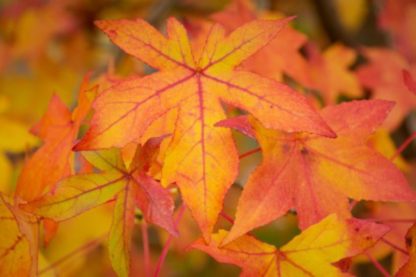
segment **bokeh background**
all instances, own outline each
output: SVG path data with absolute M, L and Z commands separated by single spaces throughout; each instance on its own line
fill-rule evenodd
M 30 133 L 30 129 L 44 113 L 53 94 L 57 94 L 70 107 L 74 107 L 82 78 L 88 71 L 97 79 L 104 76 L 109 80 L 136 74 L 149 74 L 152 69 L 124 53 L 110 42 L 94 25 L 94 20 L 101 19 L 142 17 L 163 31 L 166 18 L 172 16 L 179 18 L 192 32 L 195 21 L 202 20 L 214 20 L 223 9 L 233 9 L 231 1 L 211 0 L 29 0 L 12 1 L 0 0 L 0 192 L 12 194 L 22 165 L 27 157 L 41 145 L 41 141 Z M 416 106 L 416 98 L 402 83 L 402 69 L 406 70 L 416 78 L 416 0 L 259 0 L 255 1 L 238 1 L 250 3 L 255 14 L 270 14 L 274 16 L 297 15 L 291 26 L 305 37 L 296 50 L 305 59 L 307 72 L 315 80 L 305 86 L 283 68 L 278 78 L 313 98 L 318 107 L 329 102 L 337 102 L 358 98 L 384 98 L 396 100 L 400 115 L 372 138 L 373 145 L 388 156 L 416 130 L 416 117 L 412 111 Z M 42 245 L 40 276 L 113 276 L 106 249 L 106 236 L 111 220 L 110 203 L 60 225 L 56 237 L 47 245 Z M 237 276 L 239 271 L 236 267 L 217 263 L 205 254 L 189 249 L 189 244 L 200 235 L 189 214 L 185 213 L 180 223 L 181 237 L 173 241 L 162 271 L 162 276 Z M 278 246 L 283 245 L 298 233 L 295 211 L 286 216 L 254 232 L 260 239 Z M 416 208 L 409 205 L 381 205 L 367 202 L 357 204 L 354 211 L 357 216 L 383 217 L 400 214 L 408 218 L 416 217 Z M 262 158 L 258 152 L 242 160 L 240 175 L 226 199 L 225 213 L 232 215 L 243 185 L 248 175 Z M 390 272 L 394 272 L 404 258 L 398 252 L 382 246 L 372 249 L 372 255 Z M 143 259 L 142 254 L 141 217 L 138 212 L 133 252 L 133 276 L 143 276 Z M 152 267 L 156 265 L 159 256 L 168 238 L 166 232 L 150 226 L 149 233 Z M 415 146 L 411 144 L 396 163 L 405 172 L 411 183 L 415 184 Z M 354 271 L 362 276 L 383 276 L 364 255 L 356 259 L 357 265 Z M 347 74 L 351 86 L 345 88 L 324 83 L 323 63 L 331 74 Z M 254 141 L 234 133 L 241 153 L 258 147 Z M 404 247 L 404 242 L 400 240 L 410 224 L 397 225 L 391 239 Z M 335 96 L 328 100 L 326 90 L 336 89 Z M 370 54 L 368 47 L 374 47 L 385 52 Z M 229 227 L 225 214 L 218 225 Z M 366 71 L 365 66 L 374 66 Z

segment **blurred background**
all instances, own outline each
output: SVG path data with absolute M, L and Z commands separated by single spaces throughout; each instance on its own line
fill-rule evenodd
M 381 131 L 372 138 L 371 143 L 386 156 L 391 156 L 399 145 L 416 130 L 416 118 L 413 111 L 416 106 L 416 98 L 403 81 L 403 71 L 408 71 L 410 78 L 416 79 L 416 0 L 281 0 L 235 1 L 213 0 L 50 0 L 26 0 L 14 1 L 0 0 L 0 192 L 12 195 L 24 159 L 36 150 L 42 143 L 28 131 L 42 117 L 53 94 L 57 94 L 70 107 L 74 107 L 82 78 L 90 70 L 96 79 L 105 76 L 109 81 L 134 74 L 149 74 L 152 69 L 124 53 L 107 39 L 94 25 L 93 20 L 119 18 L 144 18 L 163 32 L 166 17 L 175 16 L 183 22 L 191 35 L 196 31 L 200 20 L 208 20 L 237 26 L 249 18 L 291 15 L 297 16 L 291 26 L 294 33 L 284 32 L 270 58 L 292 57 L 301 60 L 297 65 L 303 69 L 293 68 L 294 62 L 288 58 L 280 63 L 280 68 L 270 71 L 270 77 L 286 83 L 309 96 L 318 108 L 350 99 L 379 98 L 397 101 L 394 113 Z M 106 236 L 111 220 L 111 206 L 100 207 L 72 220 L 62 223 L 54 240 L 42 247 L 40 276 L 113 276 L 105 245 Z M 236 267 L 218 263 L 203 253 L 191 250 L 187 247 L 199 234 L 189 214 L 185 213 L 180 222 L 181 237 L 173 241 L 161 276 L 237 276 L 239 271 Z M 260 239 L 280 247 L 298 233 L 296 213 L 292 213 L 254 232 Z M 232 215 L 245 180 L 262 156 L 257 153 L 242 160 L 239 178 L 227 196 L 224 216 L 218 226 L 229 227 L 225 214 Z M 353 211 L 358 217 L 385 217 L 400 210 L 403 217 L 416 218 L 416 209 L 408 205 L 383 205 L 368 202 L 357 204 Z M 405 259 L 399 252 L 381 245 L 371 250 L 374 257 L 390 272 L 395 272 Z M 159 256 L 168 238 L 166 232 L 150 226 L 149 231 L 152 267 L 156 265 Z M 411 145 L 405 151 L 402 158 L 396 160 L 397 164 L 407 175 L 411 183 L 415 184 L 415 146 Z M 138 213 L 133 252 L 134 276 L 142 276 L 141 217 Z M 384 276 L 366 257 L 357 257 L 353 271 L 362 276 Z M 257 147 L 256 142 L 236 133 L 235 137 L 241 154 Z M 398 231 L 392 234 L 392 240 L 404 248 L 403 236 L 410 224 L 392 226 Z M 254 66 L 252 71 L 262 71 Z

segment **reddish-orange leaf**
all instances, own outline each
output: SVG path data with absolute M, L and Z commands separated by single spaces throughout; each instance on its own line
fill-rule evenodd
M 215 123 L 226 118 L 221 103 L 223 101 L 248 111 L 268 127 L 290 131 L 306 131 L 333 137 L 332 132 L 308 103 L 304 97 L 286 86 L 245 71 L 234 71 L 234 68 L 272 40 L 288 20 L 259 20 L 250 22 L 238 28 L 226 37 L 224 28 L 219 25 L 210 26 L 204 45 L 194 53 L 183 25 L 171 17 L 167 25 L 167 38 L 143 20 L 120 20 L 98 21 L 97 25 L 122 49 L 161 71 L 142 78 L 135 77 L 125 80 L 105 91 L 98 97 L 94 104 L 96 112 L 92 120 L 91 127 L 86 135 L 76 147 L 77 150 L 124 146 L 130 142 L 139 140 L 158 118 L 166 116 L 171 110 L 179 110 L 171 141 L 167 150 L 162 175 L 164 184 L 177 183 L 180 187 L 183 198 L 207 239 L 212 230 L 222 206 L 224 196 L 237 174 L 238 158 L 230 131 L 224 128 L 214 127 Z
M 404 277 L 413 276 L 416 271 L 416 224 L 414 224 L 409 230 L 406 236 L 406 242 L 407 248 L 409 251 L 409 257 L 408 261 L 399 271 L 396 276 L 399 277 Z
M 53 96 L 46 113 L 39 123 L 32 128 L 33 132 L 45 142 L 40 149 L 35 152 L 24 164 L 21 175 L 19 177 L 16 192 L 17 196 L 27 201 L 31 201 L 40 197 L 52 189 L 58 181 L 70 175 L 71 173 L 71 163 L 72 148 L 77 136 L 79 127 L 90 109 L 91 103 L 97 92 L 97 86 L 92 89 L 88 89 L 88 75 L 84 80 L 80 90 L 78 106 L 72 114 L 57 96 Z
M 416 94 L 416 82 L 413 78 L 410 72 L 409 71 L 404 69 L 402 72 L 403 76 L 403 79 L 405 84 L 409 90 L 415 94 Z
M 306 43 L 306 36 L 287 25 L 279 34 L 279 36 L 272 40 L 269 44 L 247 60 L 242 64 L 242 68 L 279 81 L 282 80 L 283 74 L 286 73 L 297 81 L 304 85 L 310 84 L 309 75 L 306 61 L 298 50 Z M 271 14 L 261 14 L 257 12 L 251 1 L 245 0 L 235 0 L 224 10 L 213 15 L 212 17 L 215 21 L 220 23 L 225 26 L 227 31 L 231 31 L 243 24 L 258 18 L 277 18 L 279 15 Z
M 357 54 L 354 50 L 340 44 L 336 44 L 332 45 L 321 54 L 316 46 L 308 43 L 307 51 L 308 49 L 309 63 L 310 83 L 305 86 L 318 90 L 321 94 L 326 105 L 338 103 L 337 102 L 339 95 L 344 95 L 353 98 L 357 98 L 362 96 L 362 91 L 358 80 L 355 74 L 348 68 L 355 62 Z
M 389 227 L 390 229 L 389 233 L 384 236 L 382 242 L 378 244 L 369 251 L 374 257 L 379 258 L 384 257 L 390 253 L 393 253 L 391 271 L 394 273 L 405 264 L 408 258 L 407 249 L 405 239 L 406 234 L 409 229 L 416 220 L 416 207 L 415 203 L 378 203 L 371 202 L 366 203 L 365 210 L 370 212 L 367 216 Z
M 406 58 L 412 62 L 416 62 L 416 34 L 415 30 L 416 22 L 416 2 L 413 0 L 385 0 L 383 4 L 380 14 L 379 20 L 380 26 L 390 32 L 394 45 Z
M 254 129 L 250 122 L 249 117 L 248 117 L 244 115 L 243 116 L 239 116 L 227 119 L 219 122 L 215 125 L 219 127 L 224 127 L 233 128 L 237 130 L 247 136 L 253 138 L 255 138 L 256 134 Z
M 213 236 L 212 241 L 207 245 L 202 239 L 194 243 L 193 247 L 207 253 L 220 262 L 233 264 L 242 268 L 242 276 L 346 276 L 332 264 L 344 258 L 356 255 L 364 251 L 377 242 L 389 229 L 385 226 L 354 219 L 346 221 L 341 220 L 333 214 L 305 230 L 280 249 L 277 249 L 273 246 L 259 241 L 248 235 L 243 236 L 228 244 L 224 244 L 228 233 L 222 230 Z
M 393 106 L 391 102 L 376 100 L 368 101 L 355 101 L 325 108 L 321 113 L 323 117 L 338 135 L 337 139 L 333 139 L 302 133 L 296 133 L 292 134 L 265 129 L 257 122 L 253 121 L 256 134 L 263 152 L 263 162 L 253 173 L 245 186 L 237 208 L 235 223 L 227 239 L 229 242 L 254 228 L 265 224 L 283 215 L 291 208 L 296 208 L 299 218 L 299 223 L 302 229 L 314 223 L 334 212 L 342 216 L 349 217 L 348 197 L 358 200 L 365 199 L 384 201 L 401 201 L 414 200 L 416 196 L 408 184 L 402 173 L 388 160 L 366 145 L 366 141 L 377 126 L 379 126 Z
M 416 107 L 416 95 L 410 93 L 408 88 L 403 80 L 403 69 L 408 71 L 412 74 L 416 74 L 416 67 L 409 65 L 407 61 L 398 53 L 392 50 L 377 48 L 372 48 L 370 49 L 366 49 L 364 53 L 369 60 L 369 64 L 363 66 L 358 69 L 357 73 L 361 83 L 366 87 L 372 90 L 372 97 L 378 99 L 382 99 L 394 101 L 396 105 L 394 109 L 384 125 L 390 129 L 396 129 L 402 121 L 408 114 L 412 110 Z

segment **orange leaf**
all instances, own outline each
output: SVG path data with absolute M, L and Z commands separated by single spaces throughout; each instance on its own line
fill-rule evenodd
M 230 241 L 244 234 L 252 229 L 265 224 L 283 215 L 291 208 L 295 207 L 298 213 L 300 227 L 304 228 L 318 221 L 333 212 L 345 217 L 349 217 L 348 197 L 358 200 L 365 199 L 383 201 L 403 201 L 414 200 L 416 196 L 408 184 L 402 173 L 388 160 L 366 145 L 366 141 L 376 127 L 380 125 L 392 107 L 392 103 L 380 100 L 364 101 L 364 100 L 326 107 L 321 113 L 323 117 L 338 135 L 336 139 L 327 138 L 301 133 L 292 134 L 265 129 L 258 122 L 254 122 L 254 127 L 263 152 L 263 163 L 254 171 L 245 187 L 238 204 L 235 223 L 227 239 Z
M 277 249 L 273 246 L 259 241 L 248 235 L 241 237 L 230 243 L 224 245 L 227 232 L 223 230 L 214 235 L 210 244 L 205 244 L 203 240 L 199 240 L 193 244 L 194 248 L 204 251 L 220 262 L 233 264 L 242 268 L 242 276 L 344 276 L 340 269 L 331 264 L 345 258 L 359 254 L 377 242 L 389 229 L 385 226 L 354 219 L 346 221 L 341 220 L 333 214 L 305 230 L 280 249 Z
M 406 245 L 409 251 L 409 257 L 407 263 L 401 267 L 397 274 L 394 276 L 401 277 L 413 276 L 416 271 L 416 243 L 415 239 L 416 235 L 416 224 L 414 224 L 409 230 L 406 236 Z
M 242 64 L 242 67 L 247 70 L 276 80 L 281 81 L 285 72 L 297 81 L 304 85 L 308 85 L 310 80 L 306 61 L 298 50 L 307 42 L 306 36 L 287 25 L 279 34 L 279 36 L 274 39 L 265 47 Z M 212 16 L 215 21 L 220 23 L 227 28 L 228 32 L 247 22 L 260 18 L 279 18 L 278 14 L 271 14 L 263 15 L 257 12 L 251 1 L 245 0 L 235 0 L 224 10 L 217 13 Z
M 336 44 L 332 45 L 321 54 L 316 46 L 309 43 L 307 48 L 310 77 L 310 83 L 305 86 L 318 90 L 321 94 L 326 105 L 336 104 L 340 95 L 344 95 L 353 98 L 361 97 L 363 93 L 358 80 L 356 76 L 349 67 L 353 65 L 356 59 L 357 55 L 354 50 L 341 44 Z
M 416 82 L 413 78 L 410 72 L 409 71 L 404 69 L 402 72 L 403 76 L 403 79 L 405 84 L 408 88 L 409 90 L 415 94 L 416 94 Z
M 91 103 L 97 92 L 97 87 L 88 90 L 88 83 L 89 77 L 86 76 L 81 86 L 79 97 L 79 104 L 72 114 L 57 96 L 53 96 L 46 113 L 39 123 L 32 128 L 33 133 L 40 137 L 44 142 L 41 148 L 26 161 L 19 177 L 16 192 L 17 196 L 27 201 L 31 201 L 40 197 L 52 189 L 58 181 L 70 175 L 71 173 L 71 160 L 72 148 L 78 133 L 79 127 L 90 109 Z
M 226 118 L 220 101 L 223 101 L 248 111 L 268 127 L 293 131 L 307 131 L 333 137 L 333 133 L 325 124 L 303 96 L 284 85 L 248 72 L 234 70 L 234 68 L 272 40 L 288 20 L 259 20 L 250 22 L 238 28 L 226 37 L 224 28 L 219 25 L 211 26 L 201 49 L 194 52 L 184 28 L 179 22 L 172 18 L 167 23 L 167 37 L 163 36 L 142 19 L 98 21 L 97 25 L 122 49 L 161 71 L 142 78 L 134 77 L 123 81 L 102 93 L 94 103 L 95 113 L 91 126 L 86 135 L 76 147 L 76 150 L 104 148 L 116 146 L 121 147 L 133 141 L 138 141 L 150 125 L 173 110 L 179 110 L 171 141 L 166 153 L 162 183 L 167 184 L 176 182 L 180 187 L 183 198 L 207 239 L 212 230 L 222 206 L 222 201 L 237 173 L 238 159 L 234 144 L 229 130 L 215 127 L 215 123 Z
M 357 72 L 359 79 L 363 86 L 372 90 L 372 97 L 378 99 L 382 99 L 394 101 L 396 104 L 395 108 L 387 120 L 385 126 L 391 130 L 397 128 L 403 120 L 416 106 L 416 95 L 410 92 L 403 79 L 403 70 L 407 70 L 412 74 L 416 74 L 416 67 L 409 64 L 403 56 L 392 50 L 377 48 L 369 48 L 364 51 L 365 56 L 369 59 L 369 63 L 359 68 Z
M 414 26 L 416 25 L 416 4 L 414 0 L 403 0 L 399 1 L 393 0 L 386 0 L 383 4 L 380 12 L 379 21 L 380 26 L 390 32 L 393 44 L 409 61 L 416 62 L 416 39 Z

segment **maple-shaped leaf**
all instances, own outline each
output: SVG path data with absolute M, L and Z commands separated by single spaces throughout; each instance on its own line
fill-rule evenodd
M 345 276 L 345 274 L 332 264 L 344 258 L 356 255 L 366 250 L 378 241 L 389 229 L 385 226 L 355 219 L 341 220 L 335 215 L 331 215 L 305 230 L 280 249 L 260 241 L 249 235 L 243 236 L 228 244 L 224 244 L 227 232 L 223 230 L 212 236 L 212 241 L 208 245 L 201 239 L 192 244 L 194 248 L 204 251 L 220 262 L 233 264 L 242 268 L 242 276 Z
M 406 235 L 406 245 L 408 250 L 409 256 L 407 263 L 401 267 L 397 274 L 394 276 L 401 277 L 413 276 L 416 271 L 416 224 L 414 224 L 409 230 L 407 234 Z
M 352 98 L 357 98 L 363 95 L 357 76 L 348 68 L 355 62 L 357 55 L 354 50 L 341 44 L 336 44 L 332 45 L 321 54 L 317 46 L 308 43 L 307 47 L 309 72 L 310 76 L 310 83 L 305 86 L 315 89 L 319 91 L 326 105 L 328 105 L 337 103 L 338 98 L 341 94 Z
M 306 36 L 289 26 L 287 26 L 281 30 L 278 36 L 274 39 L 265 47 L 241 64 L 242 68 L 279 81 L 283 79 L 283 74 L 286 73 L 297 81 L 304 85 L 309 85 L 310 79 L 306 60 L 301 54 L 299 50 L 307 41 Z M 228 7 L 212 16 L 215 21 L 225 26 L 227 31 L 231 31 L 243 24 L 259 18 L 268 19 L 280 17 L 276 13 L 262 14 L 256 10 L 252 2 L 248 0 L 234 0 Z
M 403 70 L 407 70 L 411 74 L 416 74 L 416 66 L 408 63 L 405 58 L 393 50 L 378 48 L 369 48 L 364 50 L 365 56 L 369 59 L 369 63 L 361 67 L 357 71 L 358 77 L 363 86 L 372 90 L 372 98 L 390 100 L 396 103 L 395 109 L 394 109 L 384 125 L 390 129 L 396 129 L 402 121 L 416 106 L 416 95 L 410 92 L 403 79 Z
M 32 128 L 32 132 L 42 139 L 44 143 L 25 163 L 18 180 L 16 191 L 17 196 L 27 201 L 31 201 L 40 197 L 44 194 L 51 190 L 58 181 L 71 174 L 71 161 L 72 149 L 81 124 L 88 113 L 92 102 L 97 92 L 97 87 L 88 88 L 88 76 L 86 76 L 81 86 L 79 94 L 79 103 L 76 109 L 71 113 L 68 109 L 57 96 L 53 96 L 46 113 L 38 124 Z
M 249 72 L 234 71 L 235 67 L 273 39 L 281 28 L 286 24 L 288 20 L 263 20 L 253 21 L 238 28 L 226 37 L 224 28 L 213 24 L 206 35 L 205 45 L 193 51 L 183 24 L 170 17 L 167 26 L 167 38 L 143 20 L 120 20 L 98 21 L 97 25 L 106 32 L 110 39 L 124 50 L 160 71 L 142 78 L 130 78 L 103 92 L 94 103 L 95 112 L 89 131 L 76 147 L 75 150 L 104 148 L 114 146 L 121 147 L 132 141 L 137 141 L 156 119 L 162 117 L 174 109 L 179 110 L 171 142 L 167 150 L 163 173 L 163 184 L 177 183 L 180 187 L 183 198 L 208 240 L 222 206 L 222 200 L 237 174 L 238 158 L 230 131 L 224 128 L 213 127 L 215 123 L 226 118 L 220 101 L 234 105 L 251 113 L 267 127 L 292 131 L 305 131 L 330 136 L 334 136 L 332 132 L 302 96 L 286 86 Z
M 367 145 L 366 141 L 374 130 L 381 124 L 393 106 L 391 102 L 379 100 L 364 100 L 345 103 L 335 106 L 329 106 L 322 110 L 321 114 L 338 136 L 334 139 L 303 133 L 287 133 L 263 128 L 257 121 L 252 120 L 257 138 L 263 151 L 263 162 L 252 174 L 244 188 L 238 204 L 235 222 L 226 241 L 230 241 L 246 233 L 252 229 L 270 222 L 283 215 L 291 208 L 296 208 L 299 218 L 299 224 L 302 229 L 318 221 L 334 211 L 341 216 L 349 216 L 348 197 L 358 200 L 364 199 L 382 201 L 401 201 L 414 200 L 416 196 L 408 184 L 402 173 L 387 159 Z
M 37 236 L 37 226 L 33 217 L 20 210 L 14 206 L 8 197 L 0 193 L 0 224 L 2 231 L 0 238 L 0 276 L 37 276 L 38 261 L 37 258 L 38 253 Z
M 37 215 L 59 221 L 65 220 L 78 215 L 90 209 L 116 198 L 113 220 L 109 235 L 109 250 L 112 266 L 120 276 L 128 276 L 130 260 L 130 253 L 131 239 L 134 223 L 136 205 L 142 210 L 145 220 L 158 225 L 162 227 L 172 234 L 176 236 L 177 232 L 172 219 L 174 203 L 169 191 L 165 189 L 156 181 L 146 174 L 147 170 L 153 160 L 161 140 L 156 137 L 143 146 L 138 146 L 135 155 L 128 168 L 122 157 L 120 149 L 112 149 L 97 151 L 83 152 L 84 157 L 101 172 L 95 173 L 89 173 L 72 176 L 58 183 L 56 190 L 51 194 L 28 204 L 26 208 Z

